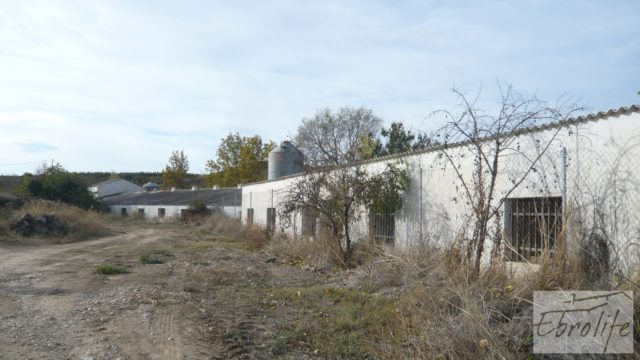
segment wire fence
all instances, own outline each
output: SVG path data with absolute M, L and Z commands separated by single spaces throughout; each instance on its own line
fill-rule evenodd
M 489 231 L 492 235 L 485 252 L 502 254 L 508 260 L 538 262 L 544 251 L 551 251 L 562 231 L 568 237 L 596 236 L 605 240 L 611 250 L 612 258 L 619 259 L 619 266 L 627 267 L 640 256 L 640 145 L 628 143 L 589 144 L 595 138 L 587 134 L 573 135 L 546 141 L 538 136 L 521 139 L 499 156 L 499 167 L 492 186 L 490 175 L 484 174 L 483 180 L 478 181 L 476 157 L 468 148 L 449 149 L 446 157 L 437 152 L 429 152 L 405 157 L 397 161 L 407 167 L 411 180 L 411 188 L 406 195 L 403 208 L 392 214 L 371 213 L 363 207 L 351 226 L 354 238 L 404 246 L 431 244 L 449 244 L 472 236 L 477 214 L 474 208 L 480 198 L 491 196 Z M 253 223 L 267 225 L 268 211 L 276 211 L 288 190 L 286 184 L 277 181 L 243 189 L 243 209 L 253 208 Z M 298 214 L 287 231 L 300 238 L 317 233 L 316 223 L 308 215 Z M 313 230 L 309 232 L 309 224 L 313 224 Z

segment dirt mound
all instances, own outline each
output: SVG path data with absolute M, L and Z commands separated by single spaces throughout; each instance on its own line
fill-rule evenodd
M 69 227 L 66 223 L 55 216 L 47 214 L 35 217 L 27 213 L 18 221 L 10 226 L 10 229 L 23 236 L 32 236 L 36 235 L 53 236 L 65 236 L 69 231 Z

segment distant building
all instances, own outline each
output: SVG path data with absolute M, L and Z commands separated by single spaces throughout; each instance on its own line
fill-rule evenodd
M 177 218 L 191 206 L 198 203 L 203 204 L 212 211 L 219 211 L 230 217 L 240 218 L 242 196 L 240 188 L 223 188 L 221 189 L 207 189 L 148 191 L 116 195 L 103 198 L 103 202 L 107 205 L 111 213 L 126 216 L 137 214 L 145 219 L 164 218 Z
M 133 193 L 138 192 L 143 190 L 143 188 L 133 183 L 123 179 L 117 178 L 104 181 L 93 185 L 88 188 L 91 193 L 97 198 L 101 198 L 117 194 L 128 193 Z

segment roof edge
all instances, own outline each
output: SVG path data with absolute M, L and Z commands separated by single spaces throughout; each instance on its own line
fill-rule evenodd
M 610 109 L 606 111 L 600 111 L 596 113 L 591 113 L 567 119 L 525 128 L 503 135 L 504 136 L 518 136 L 531 133 L 570 126 L 582 123 L 601 120 L 610 117 L 614 117 L 631 113 L 640 112 L 640 105 L 633 104 L 628 107 L 621 107 L 617 109 Z M 411 150 L 406 152 L 382 156 L 360 161 L 352 164 L 349 166 L 373 163 L 383 161 L 402 158 L 414 155 L 424 154 L 467 145 L 472 142 L 468 140 L 452 143 L 433 146 L 425 149 L 415 150 Z M 306 172 L 286 176 L 271 180 L 266 180 L 240 185 L 245 186 L 257 185 L 286 179 L 298 177 L 304 175 Z M 479 140 L 486 141 L 494 138 L 494 136 L 488 136 Z

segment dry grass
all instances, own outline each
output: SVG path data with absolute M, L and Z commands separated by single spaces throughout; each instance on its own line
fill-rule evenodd
M 307 239 L 301 240 L 282 235 L 279 235 L 272 240 L 266 248 L 267 252 L 279 258 L 283 262 L 291 264 L 300 265 L 304 264 L 317 269 L 346 268 L 346 264 L 343 261 L 340 250 L 336 242 L 328 236 L 321 236 L 316 239 Z
M 348 286 L 365 290 L 392 301 L 397 311 L 398 322 L 402 325 L 394 331 L 404 336 L 402 346 L 398 347 L 397 339 L 388 337 L 380 338 L 377 356 L 384 358 L 482 359 L 516 359 L 531 358 L 533 341 L 532 299 L 534 290 L 556 290 L 561 289 L 592 290 L 594 285 L 584 275 L 580 254 L 555 252 L 554 257 L 546 257 L 538 272 L 511 276 L 503 264 L 485 268 L 479 276 L 472 276 L 473 272 L 460 264 L 459 250 L 455 247 L 437 248 L 429 247 L 398 250 L 389 249 L 370 262 L 356 269 Z M 640 313 L 640 296 L 636 295 L 636 313 Z M 638 319 L 636 319 L 636 331 L 640 330 Z M 589 354 L 574 358 L 591 358 Z M 621 357 L 628 360 L 634 356 Z
M 254 251 L 263 249 L 269 242 L 269 234 L 262 228 L 257 226 L 249 227 L 243 226 L 239 219 L 235 219 L 219 213 L 214 213 L 214 214 L 204 219 L 203 223 L 199 225 L 199 229 L 243 243 L 246 249 Z
M 10 224 L 14 223 L 28 213 L 35 217 L 47 214 L 53 215 L 66 223 L 69 227 L 69 231 L 67 235 L 61 238 L 49 239 L 55 242 L 62 243 L 86 240 L 111 235 L 112 231 L 106 227 L 104 216 L 94 211 L 81 209 L 74 206 L 63 203 L 41 200 L 30 200 L 24 204 L 21 208 L 15 210 L 5 207 L 0 213 L 0 236 L 4 238 L 10 237 L 17 238 L 9 229 Z
M 311 347 L 332 358 L 418 358 L 441 359 L 515 359 L 532 358 L 533 337 L 532 300 L 534 290 L 593 290 L 595 285 L 585 269 L 584 256 L 578 251 L 565 252 L 563 233 L 552 256 L 544 256 L 537 272 L 513 275 L 503 262 L 487 267 L 478 275 L 462 264 L 462 251 L 455 246 L 437 248 L 433 246 L 415 247 L 405 250 L 358 244 L 353 257 L 356 268 L 337 272 L 330 283 L 315 287 L 271 288 L 266 303 L 294 307 L 299 314 L 305 314 L 278 337 L 279 342 L 273 344 L 272 354 L 283 354 L 295 347 Z M 248 249 L 262 249 L 280 262 L 317 270 L 346 269 L 350 267 L 343 263 L 336 241 L 327 237 L 311 240 L 300 240 L 280 235 L 269 240 L 261 228 L 244 229 L 237 220 L 214 219 L 206 224 L 207 229 L 244 242 Z M 635 311 L 640 315 L 640 294 Z M 640 333 L 640 322 L 636 321 L 636 332 Z M 589 354 L 574 358 L 591 358 Z M 630 281 L 625 284 L 637 290 Z M 634 356 L 618 357 L 626 360 Z M 315 318 L 309 322 L 309 313 Z

